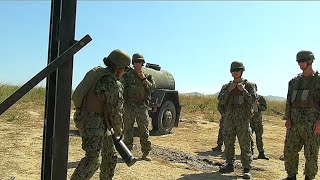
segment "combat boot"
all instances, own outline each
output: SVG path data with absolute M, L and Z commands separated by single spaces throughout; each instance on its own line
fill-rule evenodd
M 243 173 L 243 178 L 246 179 L 251 179 L 250 169 L 244 168 Z
M 233 164 L 228 164 L 224 166 L 219 169 L 219 172 L 222 173 L 227 173 L 234 172 L 234 169 Z
M 151 161 L 152 160 L 150 156 L 149 157 L 149 152 L 145 152 L 145 154 L 144 152 L 141 159 L 147 161 Z
M 259 152 L 259 154 L 257 158 L 258 159 L 264 159 L 269 160 L 269 157 L 266 156 L 263 151 L 261 152 Z
M 212 148 L 213 151 L 222 152 L 222 145 L 217 145 L 216 147 Z
M 292 176 L 288 176 L 285 180 L 296 180 L 296 175 Z

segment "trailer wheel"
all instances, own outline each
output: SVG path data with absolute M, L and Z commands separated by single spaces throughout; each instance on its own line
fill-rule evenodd
M 176 110 L 174 104 L 170 101 L 166 101 L 161 107 L 158 112 L 157 115 L 157 128 L 160 135 L 161 133 L 161 135 L 170 133 L 172 129 L 174 126 L 176 118 Z

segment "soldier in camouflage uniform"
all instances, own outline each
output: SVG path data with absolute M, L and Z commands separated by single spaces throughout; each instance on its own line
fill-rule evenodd
M 115 135 L 119 137 L 122 135 L 123 121 L 123 87 L 118 78 L 122 76 L 125 70 L 130 64 L 130 56 L 125 52 L 121 50 L 115 50 L 110 53 L 108 57 L 104 59 L 104 64 L 108 67 L 104 68 L 97 67 L 88 72 L 86 76 L 78 86 L 74 93 L 73 100 L 76 106 L 76 111 L 74 115 L 74 119 L 75 125 L 79 130 L 82 140 L 82 148 L 85 152 L 85 157 L 83 157 L 72 175 L 71 180 L 86 180 L 90 179 L 99 167 L 99 155 L 101 151 L 102 161 L 100 167 L 100 180 L 111 180 L 113 176 L 117 161 L 116 153 L 111 135 L 110 129 L 113 128 Z M 80 93 L 84 98 L 79 101 L 82 103 L 76 103 Z M 88 88 L 88 91 L 84 90 L 84 87 Z
M 214 151 L 222 152 L 223 138 L 224 121 L 224 115 L 226 111 L 225 106 L 224 108 L 224 104 L 223 106 L 220 100 L 218 103 L 218 107 L 217 108 L 221 116 L 219 124 L 219 130 L 218 135 L 217 146 L 211 149 Z M 221 90 L 218 96 L 218 100 L 219 99 L 220 95 L 221 97 Z
M 125 101 L 124 106 L 124 143 L 129 147 L 127 148 L 132 149 L 133 143 L 133 128 L 135 121 L 137 122 L 139 133 L 142 155 L 142 159 L 147 161 L 151 161 L 149 154 L 151 150 L 151 143 L 149 139 L 149 133 L 148 126 L 149 122 L 148 117 L 148 104 L 151 97 L 151 93 L 155 91 L 156 85 L 152 76 L 144 73 L 142 67 L 145 62 L 144 58 L 141 54 L 137 53 L 132 56 L 132 63 L 135 69 L 131 69 L 122 77 L 122 82 L 124 86 L 124 97 Z
M 264 159 L 269 160 L 269 157 L 266 156 L 264 152 L 262 137 L 263 133 L 263 126 L 262 111 L 265 111 L 267 108 L 267 104 L 265 98 L 262 96 L 257 94 L 257 99 L 253 106 L 253 115 L 251 119 L 250 125 L 252 129 L 252 132 L 255 132 L 256 136 L 256 140 L 257 148 L 259 152 L 257 159 Z M 252 154 L 254 154 L 253 151 L 254 147 L 253 149 L 254 144 L 252 140 Z M 255 84 L 254 84 L 256 92 L 257 90 L 257 85 Z
M 297 53 L 296 60 L 302 71 L 303 72 L 289 81 L 287 99 L 286 103 L 285 118 L 286 120 L 285 125 L 287 129 L 284 150 L 284 162 L 288 177 L 285 179 L 291 180 L 295 180 L 298 172 L 299 154 L 298 154 L 304 146 L 305 166 L 304 172 L 305 176 L 305 180 L 314 179 L 317 174 L 318 168 L 318 160 L 320 137 L 319 135 L 320 131 L 320 114 L 319 110 L 320 100 L 320 78 L 318 72 L 315 72 L 312 67 L 313 60 L 315 59 L 313 53 L 309 51 L 302 50 Z
M 252 116 L 252 110 L 253 104 L 256 99 L 256 94 L 253 83 L 252 83 L 241 77 L 245 69 L 243 63 L 238 61 L 233 61 L 231 65 L 230 71 L 234 79 L 234 80 L 224 85 L 223 85 L 219 99 L 226 109 L 225 117 L 224 132 L 224 138 L 225 148 L 224 152 L 226 157 L 226 165 L 220 169 L 220 173 L 226 173 L 233 172 L 234 168 L 233 166 L 235 158 L 235 141 L 237 135 L 241 150 L 241 160 L 243 168 L 243 179 L 250 179 L 251 177 L 250 171 L 251 167 L 252 157 L 251 146 L 252 134 L 250 126 L 250 120 Z

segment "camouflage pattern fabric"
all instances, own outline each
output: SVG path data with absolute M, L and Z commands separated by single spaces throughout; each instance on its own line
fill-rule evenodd
M 263 134 L 263 126 L 262 111 L 264 111 L 267 109 L 267 105 L 266 101 L 264 97 L 260 95 L 257 95 L 257 102 L 259 102 L 259 104 L 260 105 L 256 106 L 256 113 L 255 110 L 251 119 L 250 125 L 252 129 L 252 132 L 255 132 L 256 138 L 256 142 L 257 148 L 259 152 L 264 152 L 262 136 Z M 254 107 L 253 109 L 255 109 Z
M 129 147 L 127 148 L 132 149 L 133 143 L 133 128 L 135 121 L 137 122 L 139 133 L 141 148 L 142 153 L 148 153 L 151 149 L 151 143 L 149 139 L 149 132 L 148 127 L 149 123 L 148 118 L 148 105 L 151 94 L 155 90 L 156 86 L 152 76 L 146 74 L 147 80 L 148 80 L 146 86 L 139 77 L 134 71 L 134 69 L 130 69 L 127 73 L 123 75 L 122 82 L 124 86 L 124 96 L 125 100 L 124 109 L 124 143 Z
M 222 146 L 224 141 L 223 138 L 224 124 L 224 120 L 225 116 L 224 118 L 225 114 L 224 116 L 226 110 L 224 106 L 222 105 L 220 101 L 219 100 L 217 108 L 221 116 L 219 123 L 219 129 L 217 143 L 218 146 Z M 218 96 L 218 99 L 221 95 L 221 91 L 222 92 L 221 90 Z
M 217 143 L 218 146 L 222 146 L 224 141 L 223 139 L 225 138 L 223 138 L 224 134 L 223 136 L 224 132 L 223 134 L 224 130 L 224 118 L 225 117 L 221 116 L 219 124 L 219 129 Z
M 224 152 L 226 157 L 226 164 L 233 164 L 235 159 L 235 141 L 237 135 L 241 150 L 241 160 L 243 168 L 247 169 L 251 169 L 252 155 L 251 148 L 252 132 L 250 126 L 250 121 L 252 114 L 252 106 L 255 101 L 256 97 L 256 93 L 253 84 L 243 79 L 245 86 L 246 91 L 242 92 L 244 100 L 240 106 L 233 105 L 232 102 L 233 98 L 231 93 L 227 90 L 231 82 L 223 86 L 221 92 L 221 96 L 217 98 L 226 108 L 224 130 L 224 138 L 225 148 Z
M 82 138 L 82 148 L 85 152 L 85 157 L 82 158 L 78 166 L 72 175 L 71 180 L 87 180 L 91 178 L 100 165 L 100 180 L 111 180 L 114 175 L 114 171 L 116 166 L 117 160 L 116 152 L 114 146 L 110 131 L 109 130 L 111 127 L 110 122 L 117 136 L 121 135 L 122 130 L 123 98 L 122 96 L 123 88 L 120 82 L 113 76 L 103 76 L 96 86 L 95 90 L 97 97 L 105 102 L 105 111 L 104 116 L 93 112 L 89 112 L 80 108 L 76 110 L 74 117 L 75 124 L 79 131 Z M 101 166 L 99 163 L 99 155 L 101 151 L 102 159 Z
M 320 140 L 320 136 L 314 133 L 314 125 L 316 121 L 320 119 L 319 109 L 320 97 L 320 78 L 317 73 L 312 77 L 302 77 L 301 74 L 291 80 L 290 79 L 288 90 L 285 115 L 285 119 L 291 119 L 292 128 L 287 129 L 284 149 L 284 158 L 285 168 L 289 177 L 298 174 L 299 157 L 299 153 L 304 146 L 305 165 L 304 172 L 309 178 L 314 179 L 318 171 L 318 157 Z M 306 108 L 300 107 L 294 107 L 292 102 L 293 100 L 293 92 L 297 89 L 310 89 L 311 93 L 307 95 L 311 97 L 315 103 L 315 107 L 310 107 Z
M 149 124 L 147 108 L 143 104 L 137 105 L 138 104 L 127 102 L 129 103 L 125 103 L 124 110 L 124 143 L 129 147 L 127 148 L 132 149 L 133 143 L 133 128 L 135 120 L 136 120 L 138 127 L 139 134 L 141 147 L 141 151 L 144 153 L 148 153 L 151 149 L 151 142 L 149 139 L 149 135 L 148 124 Z

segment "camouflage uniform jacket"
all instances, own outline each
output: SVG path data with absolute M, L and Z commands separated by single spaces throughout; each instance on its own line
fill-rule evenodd
M 112 127 L 116 135 L 118 135 L 122 134 L 123 124 L 123 105 L 124 101 L 123 96 L 123 87 L 119 80 L 113 75 L 109 75 L 111 76 L 104 76 L 100 79 L 95 88 L 95 93 L 99 99 L 105 103 L 104 110 L 104 116 L 107 126 L 108 130 Z
M 286 103 L 285 116 L 285 120 L 290 119 L 291 119 L 292 114 L 293 110 L 298 109 L 304 109 L 315 115 L 316 119 L 320 119 L 320 113 L 319 109 L 320 101 L 320 77 L 317 71 L 316 73 L 315 71 L 314 76 L 310 77 L 303 77 L 302 74 L 299 74 L 288 82 L 288 90 Z M 305 100 L 301 100 L 296 103 L 295 99 L 304 99 Z
M 246 112 L 248 116 L 251 116 L 252 114 L 252 106 L 254 102 L 255 104 L 256 96 L 257 96 L 255 91 L 253 83 L 250 82 L 245 79 L 243 79 L 242 82 L 245 86 L 245 90 L 241 92 L 241 96 L 243 97 L 243 103 L 240 105 L 245 108 L 241 108 L 242 110 Z M 218 97 L 218 99 L 221 103 L 221 105 L 225 106 L 227 112 L 233 109 L 234 107 L 233 101 L 233 97 L 232 92 L 229 92 L 228 89 L 232 82 L 231 80 L 230 82 L 222 86 L 222 88 Z M 235 87 L 234 90 L 237 90 L 237 87 Z
M 156 89 L 156 85 L 152 76 L 152 75 L 145 74 L 148 83 L 144 84 L 141 78 L 135 73 L 134 69 L 130 69 L 129 71 L 124 74 L 121 80 L 122 83 L 124 87 L 124 95 L 125 103 L 129 102 L 133 102 L 135 103 L 148 105 L 151 95 L 155 90 Z

